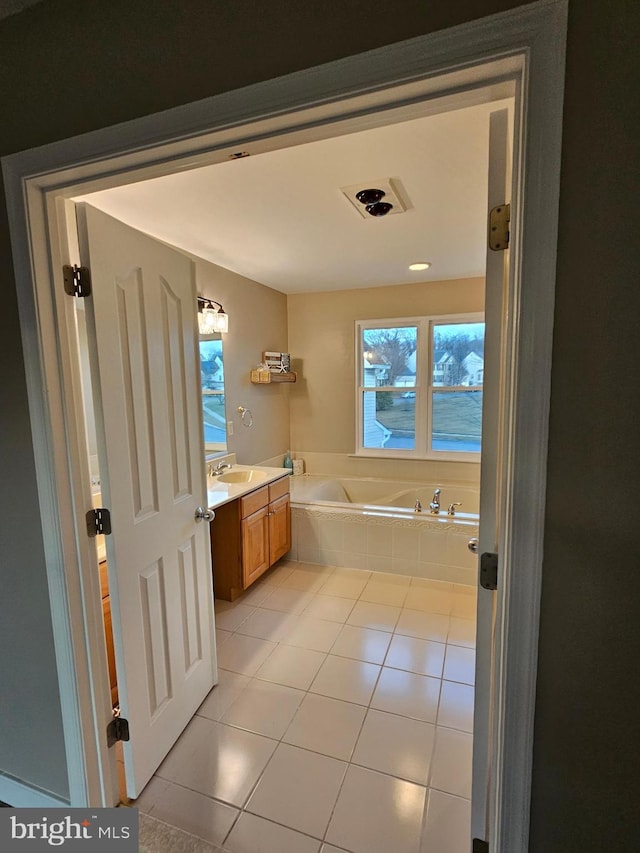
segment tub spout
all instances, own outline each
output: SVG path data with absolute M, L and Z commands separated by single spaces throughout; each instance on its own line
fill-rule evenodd
M 435 489 L 433 498 L 429 505 L 431 514 L 439 514 L 440 510 L 440 495 L 441 491 L 438 487 L 437 489 Z

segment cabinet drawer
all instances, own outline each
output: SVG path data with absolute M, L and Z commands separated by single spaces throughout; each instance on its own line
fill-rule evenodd
M 240 514 L 241 518 L 245 518 L 268 504 L 269 500 L 269 486 L 264 486 L 240 498 Z
M 269 495 L 269 503 L 284 495 L 289 493 L 289 475 L 287 475 L 268 485 Z

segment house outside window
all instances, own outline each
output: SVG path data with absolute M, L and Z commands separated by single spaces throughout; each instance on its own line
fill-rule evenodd
M 386 320 L 356 321 L 357 407 L 357 453 L 363 455 L 417 458 L 443 458 L 478 461 L 481 447 L 482 393 L 484 366 L 484 317 L 478 314 Z

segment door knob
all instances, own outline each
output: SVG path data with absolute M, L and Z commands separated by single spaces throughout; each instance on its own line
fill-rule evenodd
M 209 522 L 213 520 L 215 516 L 214 510 L 207 509 L 202 506 L 198 506 L 195 511 L 195 520 L 198 521 L 204 520 Z
M 474 537 L 469 539 L 468 544 L 468 548 L 472 553 L 477 554 L 478 552 L 478 539 Z

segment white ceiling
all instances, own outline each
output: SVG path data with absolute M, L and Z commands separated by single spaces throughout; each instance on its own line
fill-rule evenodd
M 99 192 L 82 198 L 102 210 L 142 231 L 277 290 L 288 293 L 356 288 L 484 275 L 485 264 L 489 112 L 511 101 L 500 101 L 274 151 Z M 407 213 L 379 218 L 362 218 L 340 191 L 341 187 L 359 184 L 366 189 L 385 177 L 399 183 L 409 203 Z M 433 266 L 426 272 L 409 272 L 410 262 L 429 260 Z

